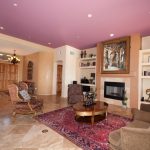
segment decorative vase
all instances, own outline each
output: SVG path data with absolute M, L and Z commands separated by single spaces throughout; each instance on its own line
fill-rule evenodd
M 82 50 L 80 56 L 81 54 L 81 58 L 83 58 L 83 52 Z
M 95 104 L 94 101 L 94 97 L 95 97 L 94 93 L 93 93 L 88 92 L 84 94 L 84 104 L 83 105 L 87 107 L 89 107 Z

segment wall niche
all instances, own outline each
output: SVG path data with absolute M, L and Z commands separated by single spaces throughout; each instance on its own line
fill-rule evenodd
M 27 80 L 32 80 L 33 78 L 33 65 L 34 65 L 32 61 L 30 61 L 28 62 L 27 71 Z

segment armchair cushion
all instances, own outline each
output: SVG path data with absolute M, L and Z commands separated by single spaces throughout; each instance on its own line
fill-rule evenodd
M 143 129 L 141 128 L 146 129 L 150 126 L 150 123 L 138 120 L 133 120 L 132 123 L 127 124 L 127 127 L 138 128 L 140 128 Z
M 113 131 L 109 134 L 109 143 L 111 143 L 111 147 L 112 145 L 111 149 L 120 149 L 118 148 L 121 147 L 121 142 L 120 135 L 121 137 L 120 133 L 120 129 Z M 113 148 L 113 147 L 114 147 L 115 148 Z
M 121 144 L 122 150 L 140 150 L 144 149 L 145 150 L 149 150 L 150 148 L 150 130 L 146 129 L 136 128 L 125 127 L 121 128 Z
M 19 92 L 19 93 L 25 102 L 26 101 L 30 101 L 31 97 L 30 96 L 26 90 L 22 90 L 20 91 Z

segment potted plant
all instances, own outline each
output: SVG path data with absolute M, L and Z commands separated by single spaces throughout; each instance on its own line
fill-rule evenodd
M 123 97 L 122 104 L 124 108 L 127 108 L 127 101 L 128 99 L 126 95 L 126 91 L 124 89 Z

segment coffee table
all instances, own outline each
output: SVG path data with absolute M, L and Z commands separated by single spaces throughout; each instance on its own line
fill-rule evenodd
M 105 118 L 106 116 L 107 118 L 107 110 L 108 104 L 104 102 L 96 101 L 94 105 L 88 106 L 84 106 L 84 103 L 83 102 L 79 102 L 73 105 L 73 109 L 75 113 L 75 118 L 78 122 L 80 120 L 85 121 L 85 117 L 90 117 L 90 120 L 93 126 L 94 123 L 96 118 L 98 118 L 97 120 L 99 121 Z

